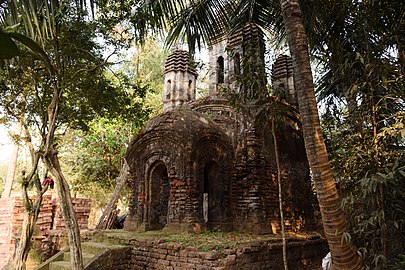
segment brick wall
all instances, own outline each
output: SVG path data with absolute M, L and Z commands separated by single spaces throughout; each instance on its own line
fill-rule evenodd
M 184 269 L 191 269 L 206 270 L 213 269 L 230 270 L 241 269 L 245 270 L 266 269 L 280 269 L 283 264 L 282 257 L 282 245 L 280 240 L 276 242 L 272 241 L 262 241 L 249 243 L 237 248 L 228 248 L 223 250 L 204 252 L 198 251 L 196 247 L 188 247 L 173 243 L 167 243 L 160 241 L 145 241 L 131 240 L 132 252 L 130 269 L 163 269 L 167 270 Z M 314 240 L 296 241 L 288 242 L 288 261 L 290 269 L 299 269 L 304 266 L 312 264 L 316 261 L 320 261 L 327 252 L 327 247 L 326 242 L 322 239 L 312 239 Z
M 16 205 L 21 204 L 14 198 L 10 198 L 8 199 L 0 199 L 0 268 L 4 266 L 7 262 L 13 256 L 15 241 L 12 236 L 17 234 L 18 230 L 18 222 L 23 222 L 20 218 L 21 215 L 19 207 L 16 207 Z
M 43 200 L 41 206 L 41 211 L 38 218 L 34 232 L 33 240 L 33 245 L 42 256 L 44 258 L 49 257 L 60 248 L 64 228 L 64 223 L 61 211 L 59 205 L 59 200 L 50 194 L 43 196 Z M 12 197 L 0 199 L 0 269 L 13 257 L 16 246 L 16 242 L 19 236 L 23 221 L 24 211 L 21 195 L 15 193 Z M 73 198 L 73 205 L 76 211 L 76 215 L 80 229 L 87 229 L 91 202 L 89 199 L 77 198 Z
M 72 198 L 72 203 L 76 213 L 76 218 L 80 229 L 88 229 L 88 220 L 90 212 L 91 201 L 90 199 L 82 198 Z M 55 198 L 53 202 L 54 212 L 54 217 L 52 226 L 52 230 L 60 230 L 65 228 L 65 224 L 60 206 L 59 198 Z
M 103 231 L 92 237 L 92 241 L 111 244 L 112 249 L 115 245 L 125 246 L 129 248 L 129 255 L 125 249 L 120 252 L 116 250 L 101 254 L 93 260 L 89 269 L 106 270 L 112 269 L 151 270 L 181 270 L 185 269 L 202 270 L 246 270 L 269 269 L 283 269 L 282 242 L 281 238 L 272 238 L 253 240 L 246 242 L 237 242 L 217 248 L 199 247 L 170 241 L 156 236 L 133 233 L 125 233 L 121 231 Z M 287 237 L 287 255 L 289 268 L 297 270 L 310 269 L 319 269 L 322 258 L 328 253 L 328 246 L 325 239 L 316 235 L 305 237 Z

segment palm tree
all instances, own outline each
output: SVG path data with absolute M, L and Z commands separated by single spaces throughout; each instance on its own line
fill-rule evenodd
M 191 3 L 183 3 L 185 8 L 178 13 L 172 14 L 177 1 L 164 1 L 164 5 L 160 6 L 160 15 L 172 23 L 168 43 L 171 44 L 180 38 L 186 38 L 193 51 L 195 45 L 204 40 L 209 43 L 217 37 L 218 33 L 223 34 L 235 27 L 237 22 L 242 23 L 252 21 L 259 25 L 268 29 L 275 25 L 280 23 L 280 13 L 283 18 L 287 39 L 293 60 L 295 79 L 301 117 L 307 154 L 317 193 L 325 233 L 331 253 L 333 269 L 360 269 L 362 265 L 362 260 L 350 239 L 347 222 L 340 205 L 340 199 L 335 184 L 333 176 L 321 130 L 314 90 L 308 50 L 308 43 L 303 21 L 299 0 L 288 0 L 272 1 L 268 0 L 248 1 L 239 1 L 204 0 L 200 1 L 183 1 Z
M 319 94 L 318 99 L 327 102 L 328 116 L 337 115 L 330 118 L 339 126 L 333 136 L 329 134 L 328 139 L 333 139 L 334 148 L 340 151 L 330 153 L 335 175 L 342 187 L 341 192 L 346 193 L 351 202 L 345 205 L 354 232 L 353 237 L 358 245 L 364 247 L 364 260 L 369 263 L 373 261 L 385 268 L 384 264 L 394 263 L 399 249 L 396 243 L 404 243 L 403 239 L 396 237 L 396 231 L 400 234 L 401 226 L 394 226 L 397 216 L 391 212 L 391 205 L 396 205 L 391 195 L 401 193 L 401 185 L 389 185 L 384 178 L 379 181 L 375 189 L 369 188 L 378 177 L 388 171 L 396 172 L 398 166 L 396 160 L 405 160 L 399 156 L 404 152 L 392 145 L 401 145 L 401 142 L 390 139 L 386 136 L 380 136 L 394 123 L 399 120 L 404 107 L 403 75 L 401 78 L 401 61 L 400 44 L 404 42 L 405 5 L 397 1 L 328 1 L 313 6 L 306 16 L 317 22 L 317 26 L 307 30 L 315 56 L 328 69 L 317 88 Z M 321 10 L 330 10 L 327 16 L 319 16 Z M 363 236 L 372 234 L 377 231 L 372 241 Z M 348 111 L 344 118 L 340 117 L 343 110 Z M 341 110 L 335 100 L 344 106 Z M 379 222 L 366 222 L 375 219 Z M 383 149 L 385 155 L 380 155 Z M 398 133 L 397 138 L 402 138 Z M 394 50 L 398 51 L 396 56 Z
M 332 257 L 332 269 L 360 269 L 362 266 L 362 259 L 358 254 L 355 246 L 351 243 L 350 239 L 343 239 L 348 231 L 348 226 L 343 211 L 340 206 L 340 199 L 337 191 L 323 138 L 318 114 L 308 50 L 308 43 L 303 21 L 300 5 L 298 0 L 280 0 L 281 7 L 283 15 L 287 38 L 293 61 L 294 72 L 300 113 L 301 114 L 304 137 L 307 155 L 316 189 L 323 222 L 324 231 L 328 242 Z

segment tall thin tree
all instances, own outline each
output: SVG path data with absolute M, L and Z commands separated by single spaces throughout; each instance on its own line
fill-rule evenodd
M 297 88 L 299 108 L 302 119 L 304 138 L 307 154 L 317 194 L 323 222 L 324 231 L 328 242 L 332 257 L 332 269 L 361 269 L 362 265 L 362 260 L 358 253 L 356 248 L 347 235 L 348 231 L 348 227 L 346 219 L 340 205 L 340 199 L 337 191 L 322 134 L 315 97 L 313 79 L 310 64 L 308 48 L 308 43 L 303 21 L 300 5 L 298 0 L 280 0 L 284 23 L 286 30 L 287 38 L 292 57 L 295 80 L 295 90 Z

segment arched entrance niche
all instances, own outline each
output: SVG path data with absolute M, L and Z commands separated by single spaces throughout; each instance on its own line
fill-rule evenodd
M 226 214 L 225 203 L 225 185 L 224 181 L 225 177 L 222 175 L 220 167 L 217 162 L 212 160 L 207 162 L 203 167 L 203 171 L 202 176 L 200 179 L 200 198 L 202 201 L 202 211 L 204 221 L 208 229 L 216 229 L 221 223 L 225 221 Z
M 166 166 L 163 162 L 156 162 L 150 171 L 148 185 L 150 186 L 145 189 L 149 191 L 146 198 L 149 206 L 148 209 L 149 214 L 148 223 L 148 230 L 159 230 L 163 228 L 167 223 L 168 205 L 170 193 L 170 186 L 169 179 Z
M 224 83 L 224 58 L 221 56 L 219 56 L 217 60 L 217 67 L 216 65 L 217 71 L 217 83 L 220 84 Z

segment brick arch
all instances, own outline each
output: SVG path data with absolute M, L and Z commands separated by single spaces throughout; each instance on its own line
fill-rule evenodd
M 168 212 L 170 192 L 170 184 L 167 165 L 161 160 L 156 160 L 148 169 L 147 178 L 144 183 L 145 199 L 145 206 L 146 211 L 145 216 L 147 218 L 148 228 L 149 230 L 157 229 L 161 229 L 167 224 L 168 220 Z
M 201 201 L 197 189 L 196 173 L 193 166 L 197 156 L 196 165 L 204 164 L 197 169 L 203 173 L 204 167 L 210 162 L 218 160 L 219 170 L 224 179 L 223 190 L 229 189 L 228 173 L 230 165 L 224 166 L 222 162 L 230 163 L 232 145 L 229 138 L 217 124 L 205 115 L 194 111 L 177 110 L 165 113 L 151 120 L 136 138 L 131 142 L 126 155 L 133 179 L 131 183 L 131 202 L 129 207 L 128 224 L 133 224 L 125 226 L 127 230 L 136 229 L 144 230 L 153 229 L 158 229 L 163 226 L 168 229 L 183 224 L 183 225 L 201 221 L 202 215 L 200 208 Z M 142 201 L 142 195 L 147 195 L 146 191 L 153 186 L 152 176 L 155 162 L 163 162 L 167 168 L 170 187 L 167 218 L 167 226 L 162 222 L 157 222 L 156 213 L 162 212 L 160 205 L 154 213 L 148 208 L 158 205 L 157 200 Z M 219 215 L 213 215 L 222 223 L 228 216 L 228 207 L 222 207 Z M 229 201 L 225 195 L 226 191 L 217 193 L 225 198 L 220 199 L 220 203 Z M 210 152 L 210 161 L 203 155 L 207 154 L 206 147 Z M 148 192 L 151 199 L 158 192 Z M 201 173 L 197 175 L 201 177 Z
M 151 165 L 159 159 L 169 167 L 176 163 L 177 172 L 184 173 L 184 156 L 186 152 L 186 143 L 179 137 L 177 133 L 168 131 L 153 131 L 143 135 L 132 144 L 127 150 L 126 159 L 131 169 L 131 172 L 139 179 L 145 179 L 147 176 L 147 170 Z
M 194 198 L 198 206 L 195 213 L 196 218 L 199 223 L 203 223 L 208 229 L 218 230 L 226 230 L 230 223 L 231 215 L 230 190 L 230 186 L 233 169 L 232 156 L 232 147 L 226 136 L 212 136 L 210 137 L 204 137 L 197 141 L 192 152 L 192 167 L 194 176 L 192 185 L 195 189 Z
M 127 152 L 126 158 L 130 168 L 132 179 L 129 183 L 131 191 L 129 206 L 129 211 L 125 227 L 128 230 L 151 230 L 162 229 L 168 222 L 168 202 L 170 195 L 166 189 L 162 192 L 157 190 L 157 186 L 163 183 L 166 188 L 170 188 L 170 183 L 169 170 L 174 167 L 179 174 L 183 175 L 185 170 L 184 161 L 185 146 L 174 133 L 166 132 L 150 132 L 134 141 Z M 167 180 L 159 181 L 155 170 L 160 166 L 164 166 L 167 173 Z M 158 198 L 161 194 L 165 194 L 163 201 Z

